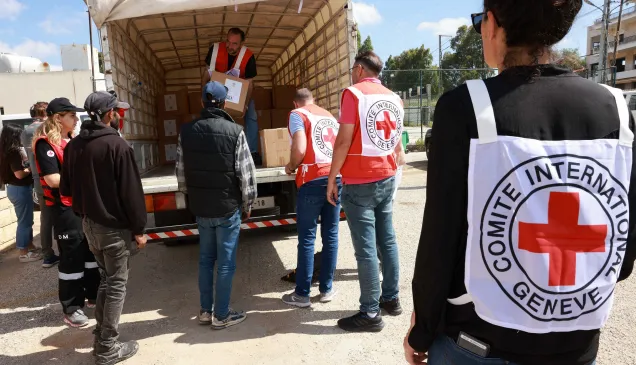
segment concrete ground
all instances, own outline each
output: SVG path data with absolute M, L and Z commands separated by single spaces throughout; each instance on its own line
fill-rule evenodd
M 223 331 L 214 331 L 206 326 L 199 326 L 194 319 L 198 312 L 197 265 L 198 249 L 196 243 L 169 248 L 161 244 L 151 245 L 133 259 L 127 297 L 120 328 L 123 340 L 136 339 L 141 345 L 139 354 L 124 364 L 182 365 L 218 364 L 403 364 L 402 341 L 408 328 L 412 300 L 410 285 L 420 232 L 426 189 L 426 161 L 423 153 L 407 154 L 409 161 L 397 199 L 394 218 L 400 246 L 401 274 L 400 284 L 402 303 L 406 310 L 401 317 L 385 317 L 386 326 L 383 332 L 375 334 L 347 334 L 336 327 L 337 319 L 356 313 L 359 291 L 356 267 L 349 230 L 345 222 L 341 223 L 340 247 L 335 286 L 339 292 L 334 302 L 327 304 L 314 303 L 312 309 L 291 309 L 280 301 L 281 295 L 292 290 L 293 286 L 280 280 L 281 276 L 296 265 L 296 240 L 293 234 L 276 231 L 247 233 L 241 237 L 231 306 L 248 311 L 248 318 L 243 324 Z M 37 263 L 19 264 L 15 250 L 3 255 L 0 268 L 0 364 L 58 364 L 71 365 L 92 363 L 90 351 L 94 321 L 85 329 L 69 329 L 63 323 L 57 297 L 57 269 L 41 269 Z M 603 334 L 599 365 L 636 365 L 634 330 L 636 323 L 636 279 L 619 285 L 613 316 Z M 311 295 L 316 296 L 319 292 L 315 286 Z

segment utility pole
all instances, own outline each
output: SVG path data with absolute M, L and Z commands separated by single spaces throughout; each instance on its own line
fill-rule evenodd
M 600 41 L 599 64 L 599 68 L 601 71 L 600 83 L 605 84 L 606 82 L 607 70 L 608 48 L 608 37 L 610 17 L 610 0 L 604 0 L 604 5 L 602 11 L 603 12 L 602 19 L 601 37 Z
M 439 88 L 440 96 L 442 92 L 443 94 L 443 86 L 442 73 L 443 75 L 442 66 L 443 51 L 442 46 L 442 38 L 444 37 L 453 38 L 453 36 L 445 35 L 441 35 L 440 33 L 439 38 L 439 62 L 438 60 L 439 68 Z
M 616 66 L 617 53 L 617 49 L 619 40 L 621 23 L 622 18 L 623 6 L 626 1 L 627 0 L 621 0 L 619 13 L 618 18 L 616 31 L 614 40 L 614 44 L 613 57 L 612 66 Z

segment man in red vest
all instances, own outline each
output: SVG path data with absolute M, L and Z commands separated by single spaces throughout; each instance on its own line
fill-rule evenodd
M 203 85 L 206 85 L 210 80 L 212 70 L 213 71 L 225 73 L 232 76 L 247 80 L 253 80 L 257 75 L 257 68 L 254 54 L 244 45 L 245 41 L 245 34 L 240 28 L 231 28 L 228 32 L 226 42 L 221 42 L 213 44 L 209 49 L 206 59 L 206 64 L 209 68 L 203 72 Z M 258 132 L 257 115 L 254 100 L 250 100 L 247 111 L 244 117 L 245 121 L 245 130 L 248 143 L 254 161 L 257 166 L 262 164 L 261 158 L 258 152 Z M 250 92 L 254 84 L 250 81 Z
M 340 210 L 339 198 L 337 203 L 334 207 L 326 200 L 327 180 L 330 171 L 334 145 L 340 125 L 330 112 L 314 104 L 314 100 L 311 91 L 307 89 L 299 89 L 296 94 L 294 102 L 296 109 L 289 114 L 289 131 L 292 141 L 290 162 L 286 167 L 286 173 L 290 175 L 295 173 L 298 190 L 297 205 L 298 254 L 295 291 L 282 297 L 284 303 L 301 308 L 311 306 L 310 291 L 314 269 L 314 248 L 318 219 L 321 218 L 322 251 L 320 265 L 320 302 L 329 302 L 334 298 L 333 279 L 336 266 L 338 246 L 338 234 Z M 341 188 L 340 179 L 335 182 Z
M 339 191 L 337 178 L 340 173 L 344 184 L 342 191 L 342 206 L 346 214 L 351 233 L 357 262 L 360 287 L 360 313 L 338 321 L 338 326 L 346 331 L 367 332 L 379 332 L 385 326 L 380 314 L 381 307 L 389 314 L 394 316 L 402 313 L 399 297 L 399 271 L 398 248 L 392 220 L 393 200 L 397 167 L 404 162 L 404 154 L 401 142 L 401 135 L 403 128 L 404 109 L 400 97 L 382 85 L 378 78 L 383 66 L 381 59 L 373 52 L 365 52 L 356 57 L 352 71 L 353 86 L 344 91 L 341 104 L 340 127 L 336 141 L 328 186 L 327 197 L 334 206 L 338 203 Z M 382 259 L 383 282 L 380 287 L 378 251 Z

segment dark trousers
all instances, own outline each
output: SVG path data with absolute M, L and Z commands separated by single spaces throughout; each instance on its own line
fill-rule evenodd
M 54 230 L 60 252 L 59 275 L 59 298 L 65 314 L 71 314 L 78 310 L 83 308 L 85 299 L 96 300 L 100 279 L 96 261 L 94 256 L 89 249 L 87 241 L 81 226 L 81 219 L 75 215 L 69 207 L 55 207 L 55 219 Z
M 40 240 L 44 259 L 49 259 L 54 255 L 53 244 L 53 230 L 55 214 L 54 207 L 48 206 L 45 203 L 43 195 L 38 193 L 38 201 L 40 208 Z
M 106 361 L 118 356 L 115 345 L 119 336 L 118 327 L 124 303 L 129 270 L 129 258 L 136 250 L 136 245 L 131 241 L 132 237 L 130 231 L 109 228 L 96 223 L 86 216 L 83 220 L 83 227 L 88 239 L 90 248 L 95 256 L 100 271 L 101 281 L 98 292 L 95 316 L 97 324 L 94 332 L 96 337 L 96 353 L 99 360 Z

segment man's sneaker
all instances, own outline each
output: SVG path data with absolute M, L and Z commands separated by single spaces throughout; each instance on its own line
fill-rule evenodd
M 60 259 L 59 256 L 55 255 L 52 256 L 44 259 L 42 266 L 44 268 L 50 268 L 54 266 L 59 263 Z
M 96 306 L 96 300 L 87 299 L 86 303 L 86 307 L 90 309 L 94 309 Z
M 303 297 L 298 295 L 294 292 L 291 292 L 293 293 L 283 295 L 282 300 L 285 304 L 302 308 L 310 307 L 311 306 L 311 302 L 309 297 Z
M 132 357 L 138 352 L 139 346 L 136 341 L 130 341 L 126 342 L 116 342 L 112 349 L 105 353 L 98 353 L 96 363 L 98 365 L 113 365 L 124 361 Z
M 320 302 L 323 303 L 327 303 L 332 301 L 336 294 L 336 290 L 335 289 L 331 289 L 329 292 L 320 294 Z
M 387 301 L 383 302 L 381 301 L 379 305 L 381 309 L 384 309 L 389 315 L 393 316 L 397 316 L 403 313 L 403 310 L 400 304 L 400 302 L 399 298 L 397 298 L 391 301 Z
M 38 261 L 42 259 L 42 255 L 40 253 L 33 251 L 28 251 L 27 254 L 21 255 L 19 257 L 19 261 L 23 263 Z
M 338 326 L 342 329 L 346 331 L 353 332 L 380 332 L 384 327 L 384 323 L 379 312 L 374 318 L 369 317 L 366 313 L 360 312 L 353 316 L 341 319 L 338 322 Z
M 228 316 L 224 319 L 218 319 L 215 315 L 213 318 L 211 327 L 216 330 L 220 330 L 242 323 L 246 318 L 246 312 L 230 310 Z
M 212 318 L 213 314 L 210 312 L 206 312 L 208 311 L 201 310 L 199 316 L 198 314 L 198 318 L 199 324 L 204 325 L 210 325 L 212 322 Z
M 83 327 L 87 325 L 88 325 L 88 319 L 81 309 L 79 309 L 70 315 L 66 314 L 64 316 L 64 322 L 70 326 L 76 328 Z

